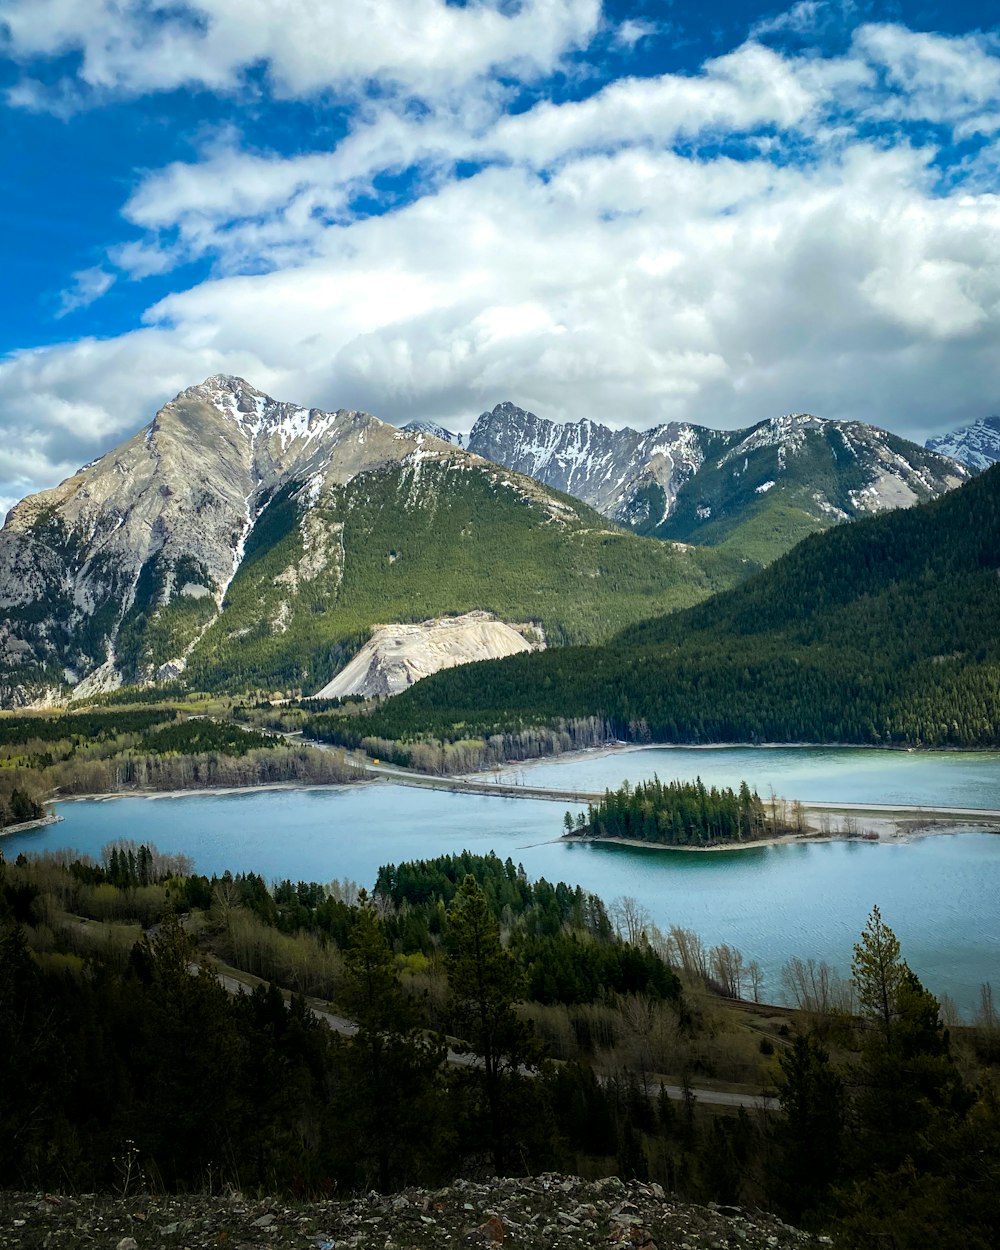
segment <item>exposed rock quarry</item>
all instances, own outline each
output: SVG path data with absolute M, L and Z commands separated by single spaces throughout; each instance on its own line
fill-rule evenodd
M 316 697 L 331 698 L 353 695 L 394 695 L 426 676 L 443 669 L 476 661 L 496 659 L 540 646 L 540 635 L 536 627 L 508 625 L 482 610 L 462 615 L 436 619 L 414 624 L 395 624 L 377 627 L 369 641 Z M 539 641 L 528 641 L 532 636 Z
M 116 1250 L 209 1250 L 229 1246 L 244 1250 L 308 1250 L 440 1250 L 446 1246 L 497 1247 L 513 1250 L 715 1250 L 728 1246 L 748 1250 L 801 1250 L 830 1244 L 830 1238 L 806 1234 L 763 1212 L 715 1206 L 702 1207 L 675 1201 L 656 1183 L 623 1182 L 616 1177 L 589 1182 L 576 1177 L 548 1174 L 535 1177 L 494 1179 L 483 1183 L 461 1180 L 435 1191 L 408 1189 L 394 1195 L 371 1194 L 342 1202 L 293 1203 L 228 1194 L 224 1196 L 130 1194 L 123 1198 L 0 1193 L 0 1247 L 33 1250 L 62 1245 L 84 1245 Z

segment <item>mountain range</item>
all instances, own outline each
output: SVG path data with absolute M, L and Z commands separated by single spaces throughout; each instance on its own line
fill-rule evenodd
M 792 415 L 733 432 L 676 423 L 640 433 L 586 421 L 559 425 L 505 403 L 478 418 L 463 449 L 460 436 L 426 421 L 397 429 L 364 412 L 309 409 L 273 399 L 239 377 L 215 376 L 182 392 L 136 435 L 52 489 L 26 498 L 11 510 L 0 536 L 0 706 L 89 697 L 124 685 L 171 682 L 193 689 L 321 692 L 381 626 L 370 682 L 396 689 L 395 672 L 416 674 L 475 656 L 503 655 L 520 646 L 597 644 L 637 621 L 688 607 L 743 580 L 809 532 L 854 517 L 932 498 L 970 477 L 969 468 L 873 427 Z M 395 664 L 404 633 L 415 662 Z M 440 621 L 482 612 L 464 627 Z
M 202 689 L 320 690 L 366 641 L 373 626 L 485 610 L 504 621 L 537 624 L 541 635 L 554 643 L 596 641 L 630 622 L 695 602 L 746 575 L 754 567 L 739 557 L 656 542 L 622 531 L 583 504 L 419 430 L 404 431 L 359 411 L 324 412 L 274 400 L 239 378 L 216 376 L 179 394 L 138 434 L 54 488 L 23 500 L 11 510 L 0 536 L 0 705 L 89 696 L 125 684 L 178 680 Z
M 766 564 L 807 535 L 846 520 L 931 499 L 969 479 L 969 468 L 946 456 L 862 422 L 830 421 L 803 413 L 776 417 L 742 429 L 723 431 L 677 421 L 640 431 L 627 427 L 616 429 L 588 420 L 562 423 L 543 419 L 508 402 L 480 415 L 466 442 L 469 450 L 582 500 L 616 523 L 641 534 L 702 545 L 723 546 Z

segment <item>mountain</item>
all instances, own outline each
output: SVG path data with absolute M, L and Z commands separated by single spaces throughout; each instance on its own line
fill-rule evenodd
M 436 438 L 443 442 L 461 447 L 463 443 L 463 434 L 455 433 L 433 422 L 422 420 L 414 420 L 401 427 L 403 433 L 418 434 L 426 434 Z
M 758 575 L 690 610 L 628 628 L 605 645 L 525 655 L 433 676 L 372 715 L 338 727 L 331 717 L 327 725 L 336 741 L 368 736 L 397 740 L 422 734 L 446 741 L 518 732 L 526 726 L 557 725 L 569 718 L 599 718 L 614 736 L 681 742 L 798 741 L 953 746 L 998 746 L 1000 730 L 1000 464 L 935 502 L 866 519 L 810 537 Z
M 588 420 L 570 423 L 548 421 L 506 402 L 479 416 L 469 436 L 468 449 L 584 501 L 610 519 L 641 534 L 704 545 L 723 546 L 766 564 L 806 535 L 861 516 L 929 500 L 960 484 L 970 476 L 965 466 L 880 429 L 858 422 L 827 421 L 804 413 L 773 418 L 744 429 L 725 432 L 677 421 L 640 432 L 627 427 L 616 430 Z
M 747 574 L 749 565 L 720 553 L 698 552 L 637 539 L 577 502 L 424 433 L 399 430 L 363 412 L 324 412 L 274 400 L 239 378 L 217 376 L 176 396 L 141 432 L 51 490 L 29 497 L 12 508 L 0 536 L 0 705 L 88 695 L 123 684 L 170 680 L 205 689 L 321 689 L 365 642 L 373 626 L 483 610 L 503 621 L 539 623 L 549 643 L 597 640 L 634 620 L 691 603 Z
M 925 445 L 928 449 L 959 461 L 976 472 L 983 471 L 1000 460 L 1000 415 L 982 418 L 969 425 L 958 428 L 946 434 L 929 439 Z

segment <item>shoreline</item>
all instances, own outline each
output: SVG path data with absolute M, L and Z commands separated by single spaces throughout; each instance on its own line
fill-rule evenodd
M 751 743 L 746 742 L 689 743 L 655 742 L 641 743 L 617 740 L 594 746 L 582 747 L 562 752 L 505 761 L 501 764 L 467 773 L 451 774 L 457 778 L 488 780 L 491 776 L 529 769 L 541 765 L 587 759 L 597 759 L 622 753 L 657 750 L 703 752 L 734 750 L 762 751 L 795 750 L 814 750 L 879 752 L 884 751 L 899 754 L 914 754 L 929 753 L 943 755 L 1000 755 L 1000 747 L 940 747 L 926 746 L 914 747 L 843 742 L 829 743 L 800 741 Z
M 964 832 L 1000 834 L 1000 819 L 923 819 L 901 814 L 897 818 L 879 816 L 865 827 L 854 830 L 846 828 L 824 829 L 814 826 L 804 833 L 795 832 L 743 842 L 729 842 L 700 846 L 650 842 L 639 839 L 595 836 L 587 834 L 566 833 L 553 841 L 569 844 L 618 845 L 637 849 L 704 854 L 736 852 L 787 845 L 813 845 L 840 842 L 864 843 L 870 845 L 902 845 L 927 837 Z M 827 807 L 826 812 L 837 810 Z M 853 819 L 849 813 L 845 819 Z
M 321 790 L 341 790 L 363 782 L 373 782 L 375 777 L 363 776 L 354 781 L 316 783 L 291 781 L 277 782 L 259 782 L 246 785 L 179 788 L 168 790 L 143 789 L 139 788 L 119 791 L 71 794 L 47 800 L 48 804 L 107 801 L 134 798 L 149 800 L 166 799 L 176 799 L 199 796 L 208 797 L 220 797 L 259 792 L 284 791 L 289 792 Z M 53 823 L 64 818 L 55 815 L 54 820 L 43 823 Z
M 6 826 L 0 828 L 0 838 L 6 836 L 30 831 L 34 829 L 45 827 L 62 822 L 66 818 L 49 810 L 44 816 L 28 821 Z M 46 801 L 47 807 L 50 801 Z

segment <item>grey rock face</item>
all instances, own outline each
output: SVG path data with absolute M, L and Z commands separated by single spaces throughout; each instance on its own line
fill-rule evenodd
M 470 434 L 468 449 L 580 499 L 612 519 L 640 533 L 695 542 L 715 542 L 765 505 L 787 501 L 817 527 L 875 511 L 922 502 L 958 485 L 969 476 L 966 466 L 864 423 L 828 421 L 805 413 L 768 419 L 745 429 L 722 431 L 676 421 L 640 432 L 627 427 L 616 430 L 588 420 L 567 424 L 547 420 L 505 402 L 479 417 Z M 699 529 L 710 533 L 709 522 L 715 532 L 699 540 Z
M 965 464 L 976 472 L 981 472 L 1000 460 L 1000 415 L 982 418 L 969 425 L 958 428 L 946 434 L 929 439 L 925 445 L 928 449 L 953 458 Z
M 82 680 L 80 694 L 182 672 L 186 655 L 214 618 L 244 555 L 245 542 L 264 508 L 285 483 L 295 480 L 311 499 L 365 471 L 400 462 L 415 452 L 431 456 L 451 449 L 426 432 L 402 432 L 367 414 L 345 410 L 329 413 L 276 401 L 240 378 L 217 376 L 184 391 L 160 410 L 150 425 L 55 488 L 24 499 L 11 510 L 0 536 L 0 705 L 15 706 L 45 698 Z M 167 646 L 176 652 L 155 657 L 141 644 L 153 614 L 172 608 Z
M 468 449 L 584 501 L 599 512 L 632 528 L 665 519 L 681 486 L 694 477 L 709 452 L 721 441 L 717 432 L 684 423 L 671 423 L 640 432 L 627 427 L 618 430 L 587 420 L 564 424 L 543 419 L 508 402 L 500 404 L 478 418 L 469 436 Z M 652 485 L 663 492 L 665 504 L 664 516 L 654 517 L 642 495 Z

